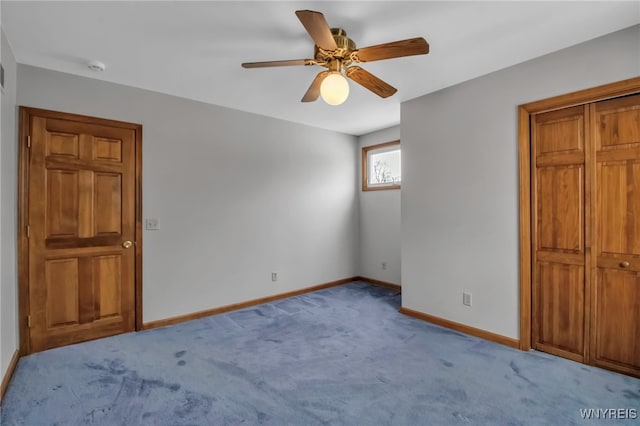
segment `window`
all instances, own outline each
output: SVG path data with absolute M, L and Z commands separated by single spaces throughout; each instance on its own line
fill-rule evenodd
M 362 148 L 362 191 L 375 190 L 400 189 L 401 179 L 401 159 L 400 140 L 385 143 Z

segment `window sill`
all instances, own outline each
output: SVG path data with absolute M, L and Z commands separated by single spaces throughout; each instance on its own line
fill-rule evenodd
M 364 186 L 363 184 L 362 191 L 370 191 L 391 190 L 397 190 L 401 189 L 401 185 L 395 185 L 375 186 Z

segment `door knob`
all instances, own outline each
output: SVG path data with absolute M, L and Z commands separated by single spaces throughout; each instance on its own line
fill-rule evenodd
M 619 265 L 622 268 L 628 268 L 630 265 L 628 261 L 622 261 L 624 262 L 620 262 Z
M 133 243 L 131 241 L 127 240 L 122 243 L 122 247 L 126 249 L 128 249 L 132 247 Z

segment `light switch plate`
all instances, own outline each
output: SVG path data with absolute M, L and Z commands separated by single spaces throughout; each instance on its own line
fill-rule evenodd
M 467 292 L 463 292 L 463 305 L 470 306 L 472 306 L 472 294 Z
M 160 228 L 159 219 L 157 218 L 146 218 L 145 221 L 145 229 L 148 230 L 159 230 Z

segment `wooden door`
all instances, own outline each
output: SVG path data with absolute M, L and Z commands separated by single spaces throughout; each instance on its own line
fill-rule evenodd
M 30 352 L 36 351 L 134 330 L 136 282 L 136 191 L 136 152 L 140 126 L 39 110 L 28 110 L 29 157 L 28 170 L 28 323 Z
M 585 286 L 586 282 L 585 221 L 586 217 L 585 204 L 585 115 L 586 107 L 580 106 L 536 115 L 532 117 L 532 130 L 533 188 L 532 192 L 533 220 L 533 303 L 532 334 L 534 348 L 581 362 L 585 361 Z
M 592 331 L 592 351 L 594 364 L 623 372 L 640 376 L 640 95 L 636 95 L 597 103 L 589 106 L 593 123 L 593 135 L 595 155 L 595 169 L 594 248 L 596 259 L 595 284 L 593 289 L 594 313 Z

